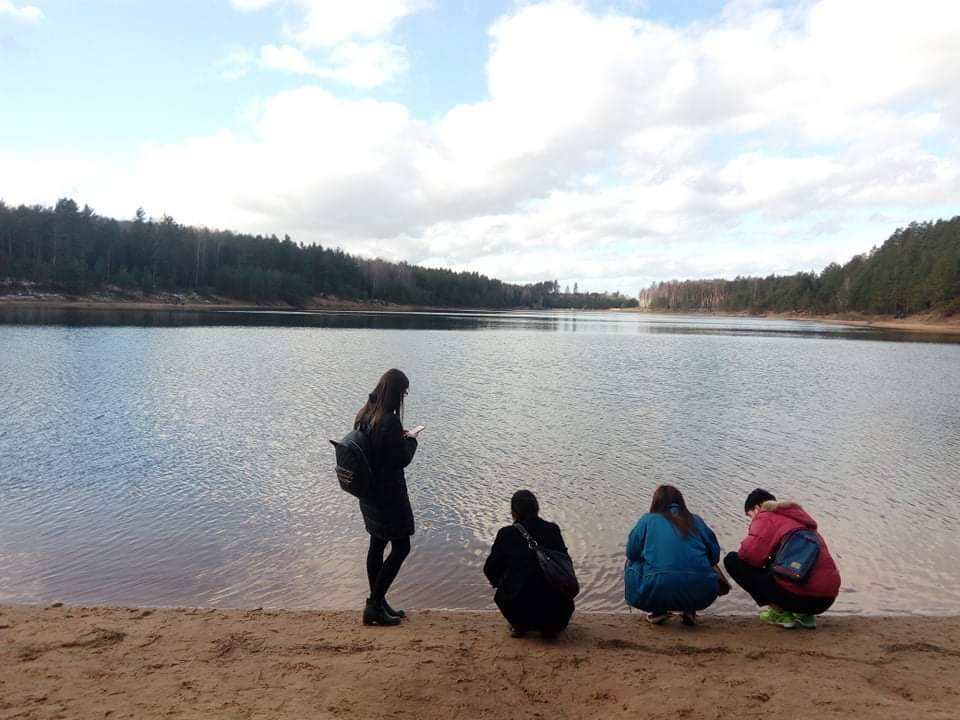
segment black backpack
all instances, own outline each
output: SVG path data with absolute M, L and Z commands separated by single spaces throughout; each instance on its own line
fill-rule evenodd
M 355 429 L 346 434 L 341 441 L 329 440 L 335 449 L 336 463 L 336 473 L 341 489 L 361 499 L 369 497 L 372 493 L 375 479 L 372 467 L 369 461 L 369 438 L 363 431 Z

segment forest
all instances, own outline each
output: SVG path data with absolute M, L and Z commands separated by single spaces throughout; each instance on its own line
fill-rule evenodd
M 252 235 L 180 225 L 168 216 L 154 221 L 139 208 L 132 220 L 118 220 L 100 216 L 90 208 L 65 197 L 53 207 L 0 205 L 0 280 L 29 281 L 44 289 L 80 295 L 104 289 L 147 293 L 188 291 L 256 302 L 282 301 L 300 307 L 319 297 L 426 306 L 507 308 L 515 307 L 608 309 L 615 307 L 637 307 L 638 299 L 617 293 L 562 293 L 556 280 L 520 285 L 507 283 L 472 272 L 461 272 L 358 257 L 342 250 L 295 242 L 289 237 Z
M 639 293 L 640 307 L 655 310 L 747 311 L 752 313 L 789 312 L 812 314 L 858 313 L 899 315 L 933 312 L 948 316 L 960 313 L 960 215 L 949 220 L 911 224 L 894 232 L 881 246 L 854 257 L 844 265 L 832 263 L 820 272 L 801 272 L 791 275 L 660 282 Z

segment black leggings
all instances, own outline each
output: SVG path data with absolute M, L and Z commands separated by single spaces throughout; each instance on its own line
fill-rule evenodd
M 408 536 L 389 539 L 380 538 L 371 535 L 366 565 L 372 600 L 383 600 L 410 551 L 410 541 Z M 388 542 L 391 544 L 391 551 L 385 561 L 383 557 Z
M 730 552 L 724 559 L 724 565 L 730 577 L 748 593 L 759 606 L 773 605 L 785 611 L 801 614 L 821 614 L 832 606 L 836 598 L 824 598 L 804 596 L 789 592 L 781 586 L 763 569 L 756 568 L 745 563 L 736 552 Z

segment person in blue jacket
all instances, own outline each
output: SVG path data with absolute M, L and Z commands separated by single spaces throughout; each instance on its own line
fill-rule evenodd
M 649 622 L 660 625 L 675 612 L 681 613 L 684 625 L 695 625 L 697 612 L 710 606 L 723 590 L 730 590 L 717 565 L 720 559 L 720 548 L 715 534 L 699 516 L 690 513 L 679 490 L 669 485 L 661 485 L 655 492 L 649 512 L 642 516 L 629 535 L 626 547 L 625 598 L 627 604 L 647 612 Z

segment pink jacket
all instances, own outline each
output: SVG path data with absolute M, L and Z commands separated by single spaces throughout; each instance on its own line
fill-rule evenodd
M 775 553 L 783 537 L 795 529 L 804 528 L 817 531 L 817 523 L 797 503 L 789 501 L 767 501 L 761 505 L 761 510 L 751 522 L 747 536 L 741 543 L 738 554 L 745 563 L 761 569 Z M 841 580 L 837 567 L 822 536 L 817 532 L 820 548 L 817 561 L 804 583 L 800 584 L 778 578 L 774 579 L 786 590 L 797 595 L 822 598 L 836 597 L 839 591 Z

